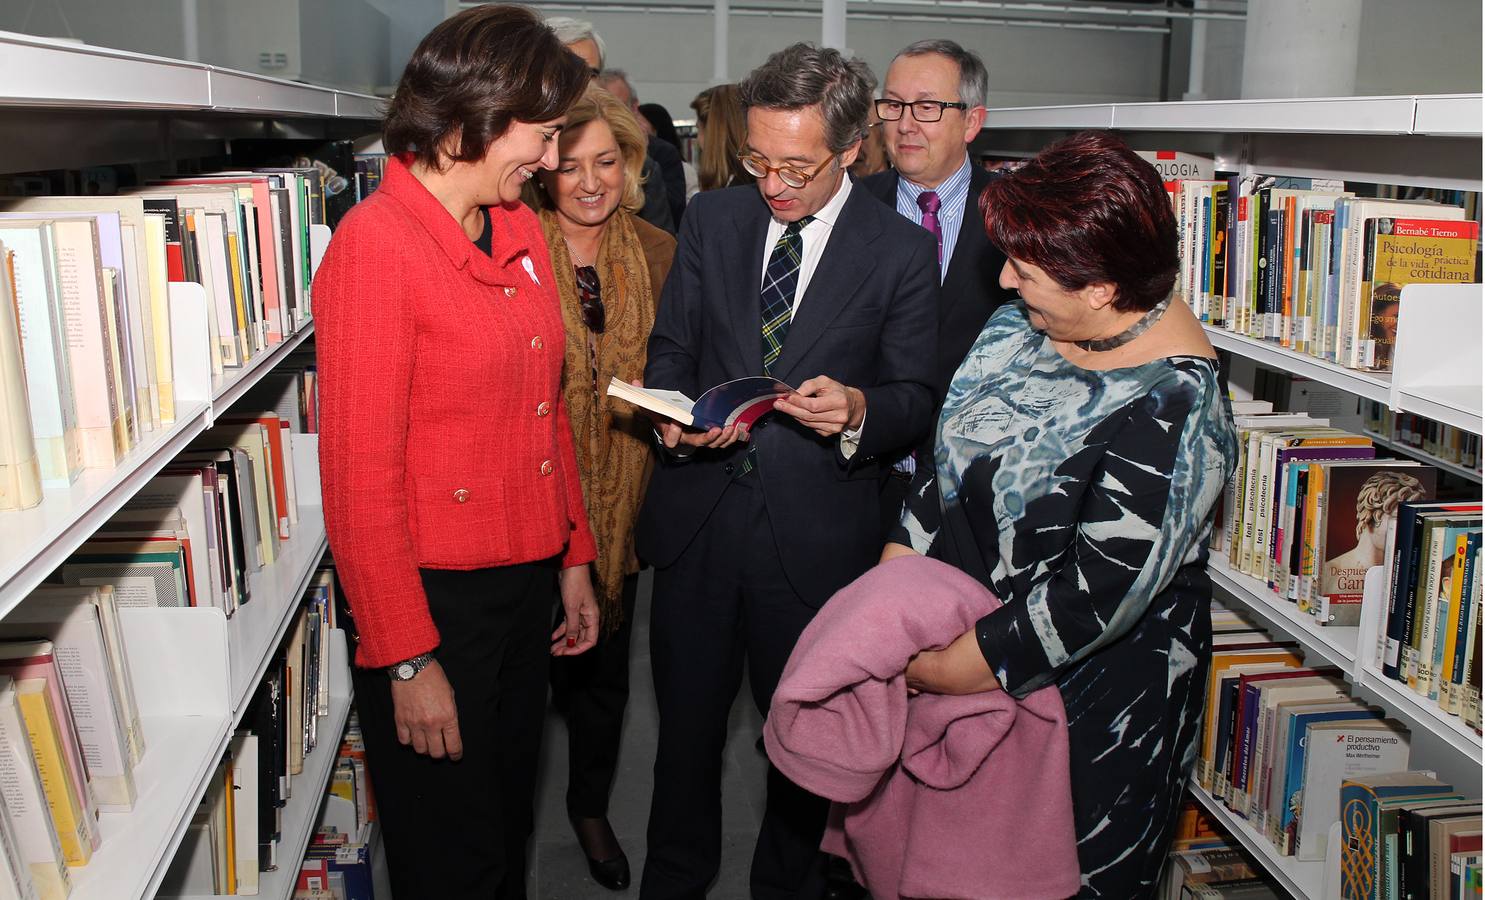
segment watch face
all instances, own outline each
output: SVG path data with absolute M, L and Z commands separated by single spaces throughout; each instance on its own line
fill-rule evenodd
M 414 677 L 417 673 L 416 667 L 411 662 L 404 662 L 397 667 L 397 677 L 401 680 L 408 680 Z

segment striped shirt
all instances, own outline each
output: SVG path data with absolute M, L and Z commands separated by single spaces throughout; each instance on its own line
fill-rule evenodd
M 966 210 L 971 174 L 971 163 L 967 152 L 963 163 L 952 175 L 935 189 L 941 201 L 938 213 L 942 243 L 942 257 L 940 261 L 940 281 L 942 282 L 950 262 Z M 918 196 L 927 189 L 911 182 L 906 177 L 898 176 L 896 207 L 900 214 L 921 226 L 923 213 L 918 204 Z

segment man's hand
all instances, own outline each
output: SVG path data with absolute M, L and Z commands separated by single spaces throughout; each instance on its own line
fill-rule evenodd
M 392 681 L 391 692 L 394 708 L 394 718 L 399 742 L 436 759 L 447 758 L 456 761 L 462 757 L 462 744 L 453 690 L 439 663 L 435 660 L 409 681 Z
M 829 437 L 861 427 L 866 409 L 866 399 L 862 390 L 841 384 L 826 376 L 817 376 L 806 381 L 794 392 L 776 401 L 774 409 L 791 416 L 823 437 Z
M 600 626 L 600 615 L 593 587 L 588 563 L 561 569 L 558 577 L 560 594 L 564 611 L 564 622 L 555 629 L 552 635 L 553 642 L 551 652 L 555 656 L 571 656 L 580 654 L 593 647 L 597 640 Z
M 714 427 L 704 431 L 689 431 L 673 420 L 648 410 L 642 410 L 651 420 L 665 447 L 672 451 L 681 445 L 692 450 L 700 448 L 713 449 L 721 449 L 740 441 L 748 441 L 748 427 L 740 423 L 734 426 Z M 631 380 L 631 385 L 638 387 L 644 386 L 641 380 Z

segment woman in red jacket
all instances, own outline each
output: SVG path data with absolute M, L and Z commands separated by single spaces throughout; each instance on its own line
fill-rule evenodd
M 383 140 L 392 157 L 378 191 L 346 216 L 314 281 L 321 411 L 321 470 L 328 537 L 358 633 L 356 699 L 384 830 L 394 894 L 399 897 L 524 897 L 524 854 L 529 837 L 550 655 L 574 655 L 593 646 L 600 626 L 588 565 L 595 557 L 561 385 L 565 331 L 549 257 L 535 214 L 518 202 L 524 181 L 554 165 L 566 111 L 582 94 L 590 74 L 535 14 L 521 7 L 482 5 L 435 27 L 412 55 L 386 115 Z M 566 618 L 547 644 L 553 583 L 558 585 Z

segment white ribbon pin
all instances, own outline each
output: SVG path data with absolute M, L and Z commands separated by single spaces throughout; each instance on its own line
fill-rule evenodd
M 541 283 L 535 271 L 533 262 L 529 256 L 523 256 L 521 262 L 522 265 L 534 284 L 540 286 Z

